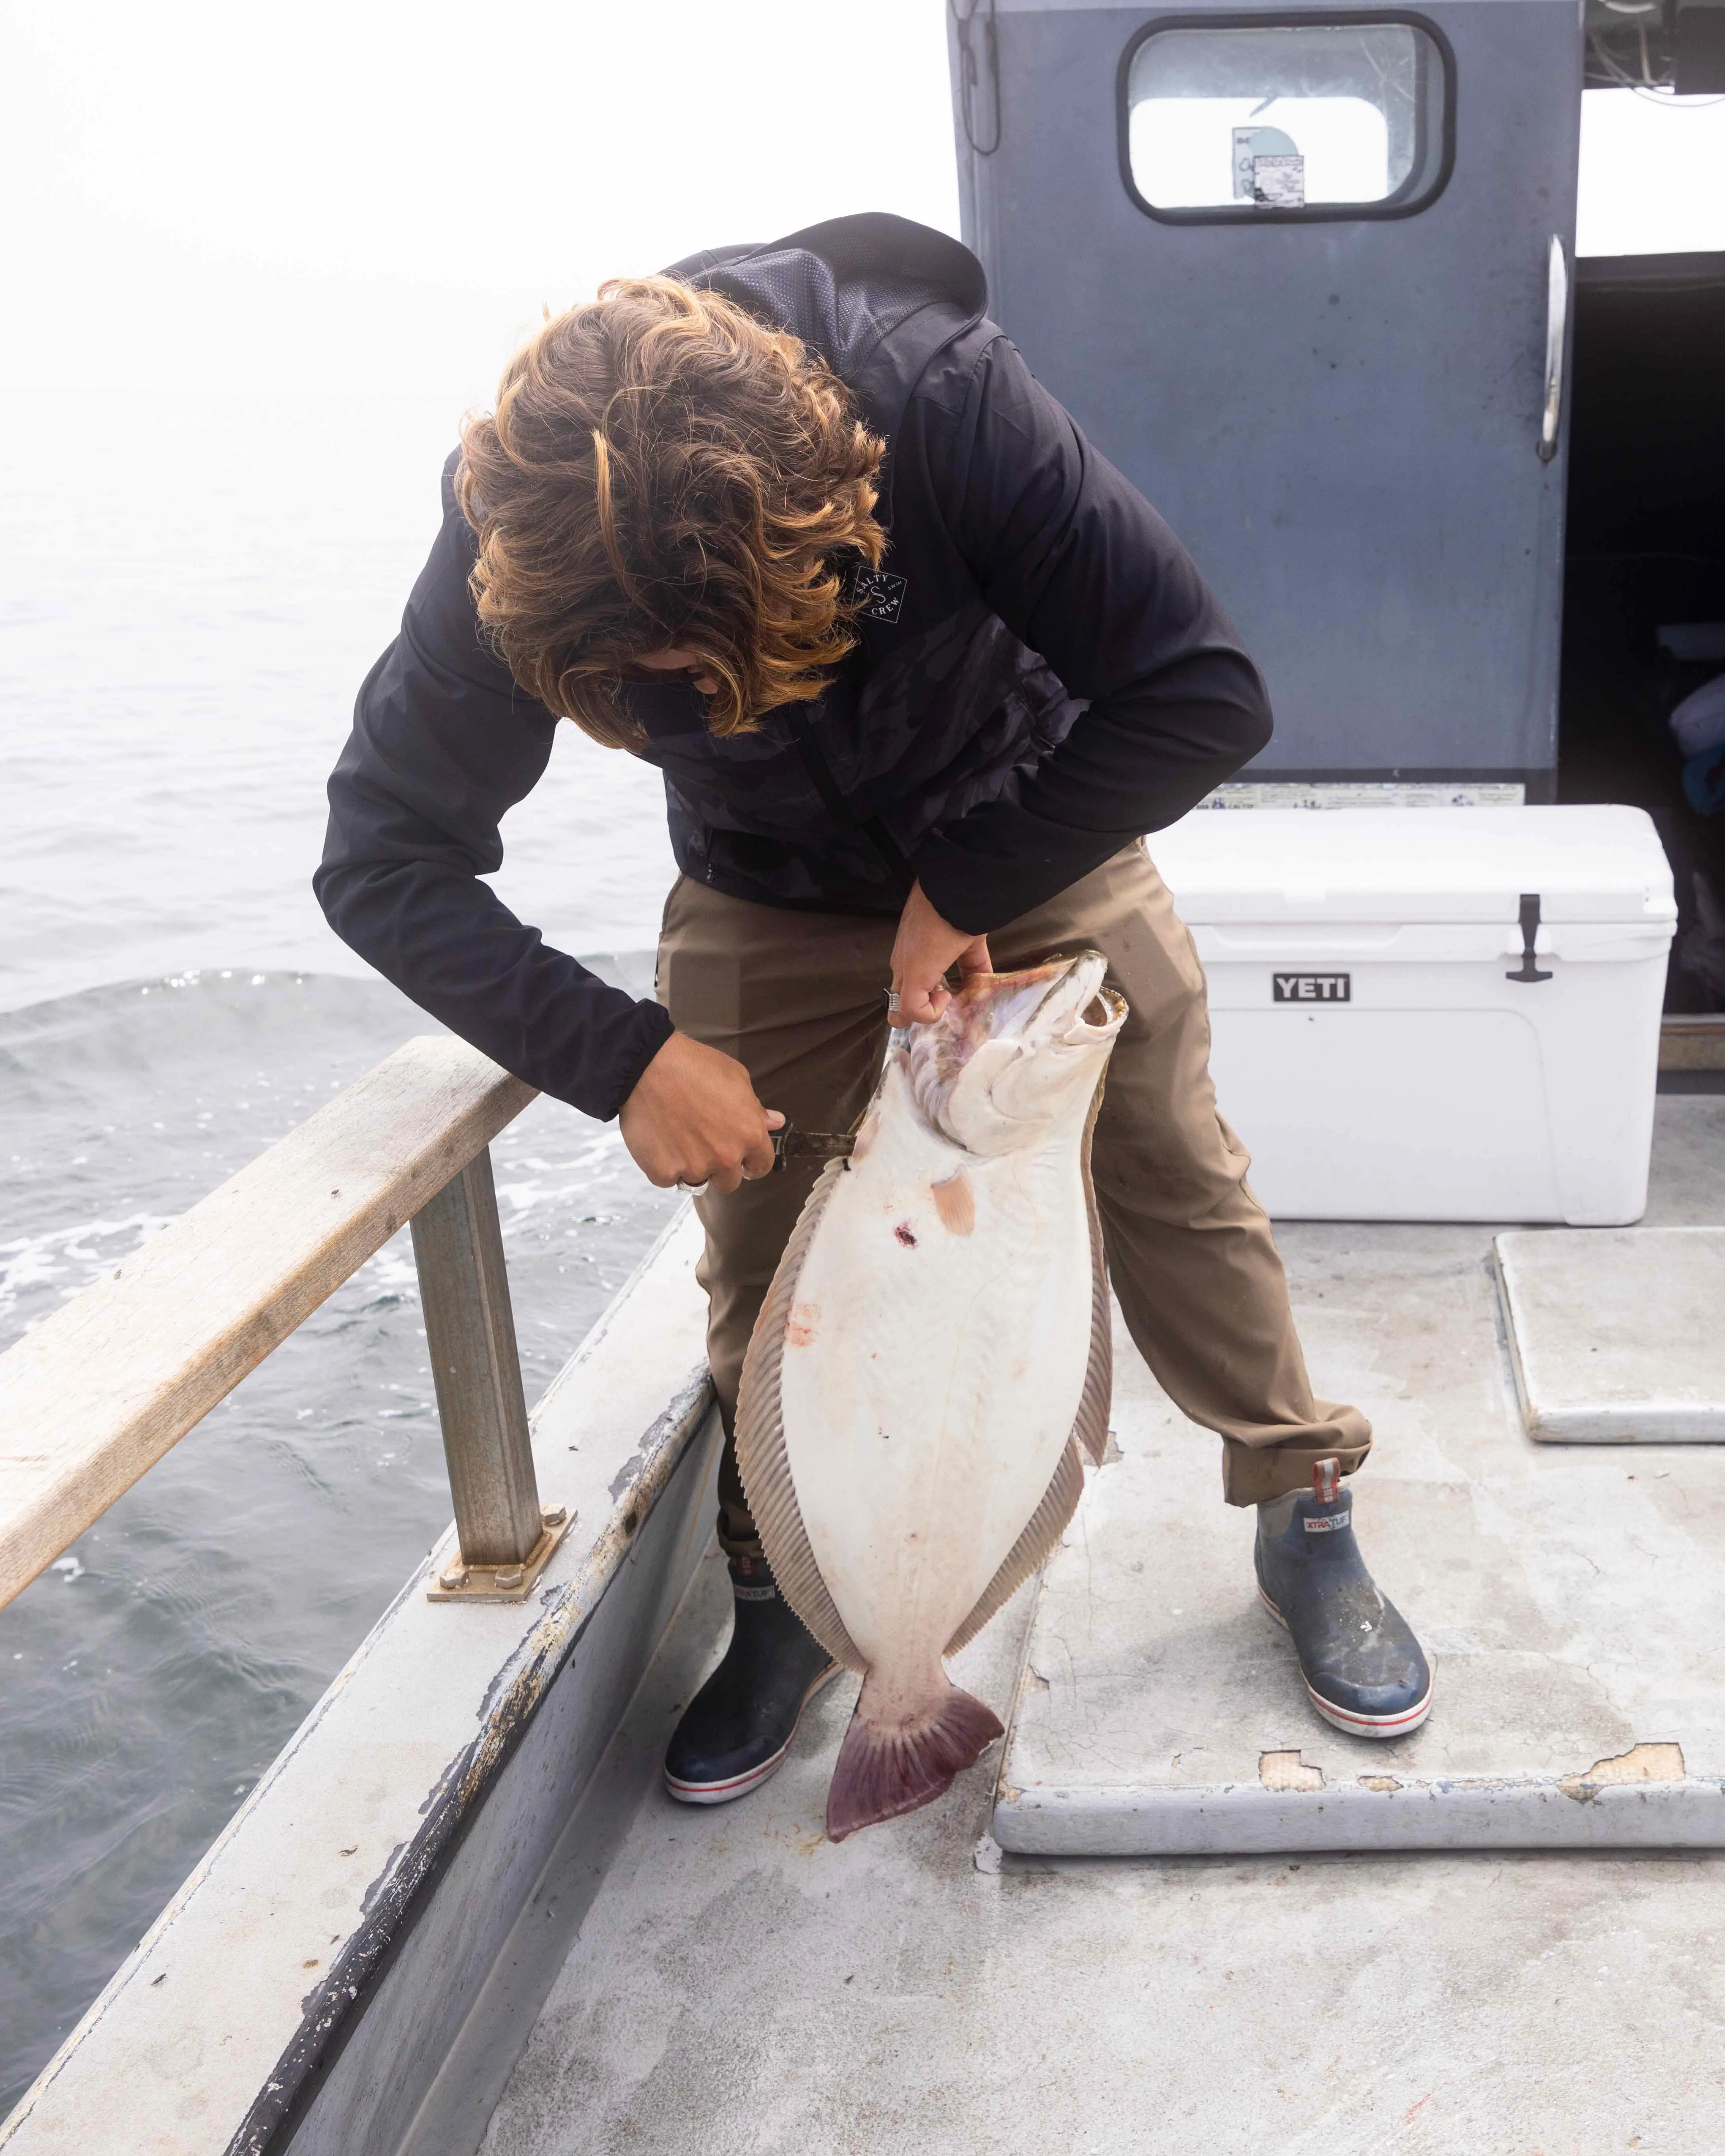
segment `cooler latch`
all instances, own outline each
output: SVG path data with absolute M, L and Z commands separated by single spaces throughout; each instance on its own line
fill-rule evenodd
M 1538 968 L 1535 963 L 1535 945 L 1541 915 L 1541 901 L 1538 893 L 1521 894 L 1519 906 L 1519 922 L 1522 940 L 1522 963 L 1518 968 L 1507 973 L 1506 978 L 1514 982 L 1531 983 L 1550 980 L 1553 977 L 1549 971 Z

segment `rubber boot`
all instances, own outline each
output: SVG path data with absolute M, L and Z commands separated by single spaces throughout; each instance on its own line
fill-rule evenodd
M 762 1784 L 782 1765 L 808 1702 L 841 1667 L 813 1637 L 780 1595 L 763 1559 L 734 1557 L 729 1561 L 734 1600 L 733 1632 L 724 1657 L 685 1710 L 667 1747 L 664 1764 L 665 1786 L 674 1798 L 685 1803 L 713 1804 L 732 1801 Z
M 1312 1493 L 1294 1492 L 1259 1506 L 1255 1560 L 1260 1595 L 1273 1615 L 1290 1630 L 1310 1699 L 1320 1715 L 1335 1727 L 1366 1738 L 1385 1739 L 1404 1736 L 1421 1725 L 1430 1712 L 1432 1685 L 1429 1664 L 1409 1625 L 1376 1587 L 1360 1554 L 1352 1522 L 1351 1492 L 1342 1486 L 1338 1460 L 1316 1462 Z

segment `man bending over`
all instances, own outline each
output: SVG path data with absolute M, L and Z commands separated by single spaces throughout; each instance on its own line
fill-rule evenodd
M 1194 565 L 1146 501 L 1092 447 L 986 314 L 981 267 L 956 241 L 877 214 L 838 220 L 772 244 L 706 253 L 552 320 L 507 367 L 493 416 L 471 421 L 444 474 L 444 522 L 393 644 L 367 678 L 337 768 L 318 894 L 336 932 L 423 1007 L 521 1078 L 620 1130 L 650 1180 L 701 1186 L 711 1364 L 728 1435 L 749 1331 L 818 1164 L 772 1173 L 774 1127 L 850 1128 L 879 1077 L 891 995 L 901 1025 L 937 1017 L 950 970 L 1013 970 L 1084 946 L 1101 950 L 1129 1008 L 1094 1134 L 1093 1173 L 1111 1281 L 1133 1340 L 1176 1404 L 1221 1436 L 1227 1501 L 1256 1507 L 1258 1589 L 1286 1626 L 1317 1712 L 1362 1737 L 1404 1735 L 1429 1711 L 1430 1675 L 1412 1631 L 1375 1589 L 1355 1544 L 1348 1488 L 1371 1442 L 1360 1413 L 1312 1397 L 1268 1221 L 1245 1182 L 1248 1156 L 1215 1109 L 1202 970 L 1143 844 L 1259 752 L 1271 732 L 1264 685 Z M 559 716 L 661 768 L 679 875 L 665 911 L 655 1003 L 636 1002 L 547 946 L 478 880 L 501 865 L 500 819 L 544 773 Z M 737 1597 L 730 1648 L 673 1735 L 665 1768 L 674 1796 L 718 1803 L 758 1785 L 782 1761 L 807 1698 L 834 1670 L 774 1589 L 727 1441 L 719 1521 Z

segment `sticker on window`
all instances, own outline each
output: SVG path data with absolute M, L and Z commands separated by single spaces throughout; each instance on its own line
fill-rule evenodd
M 1260 157 L 1297 155 L 1296 145 L 1281 129 L 1265 126 L 1236 126 L 1233 131 L 1234 157 L 1234 193 L 1235 199 L 1249 203 L 1255 198 L 1256 188 L 1255 166 Z
M 1252 162 L 1252 199 L 1258 203 L 1272 208 L 1295 208 L 1305 206 L 1305 160 L 1301 155 L 1255 155 Z

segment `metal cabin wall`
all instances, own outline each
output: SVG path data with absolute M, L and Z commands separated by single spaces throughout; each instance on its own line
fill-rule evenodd
M 985 0 L 968 33 L 982 80 L 972 102 L 972 132 L 999 146 L 984 156 L 966 141 L 958 30 L 952 32 L 964 234 L 988 270 L 991 308 L 1040 376 L 1174 526 L 1222 598 L 1269 680 L 1278 730 L 1252 776 L 1524 778 L 1532 799 L 1548 798 L 1555 755 L 1567 425 L 1554 462 L 1540 464 L 1549 239 L 1560 235 L 1572 263 L 1583 46 L 1574 0 L 1454 0 L 1414 11 L 1446 36 L 1455 59 L 1455 167 L 1438 200 L 1413 216 L 1304 223 L 1162 223 L 1131 200 L 1122 177 L 1117 101 L 1121 56 L 1141 28 L 1171 16 L 1295 13 L 1283 8 L 1076 7 L 997 0 L 998 110 L 988 75 Z

